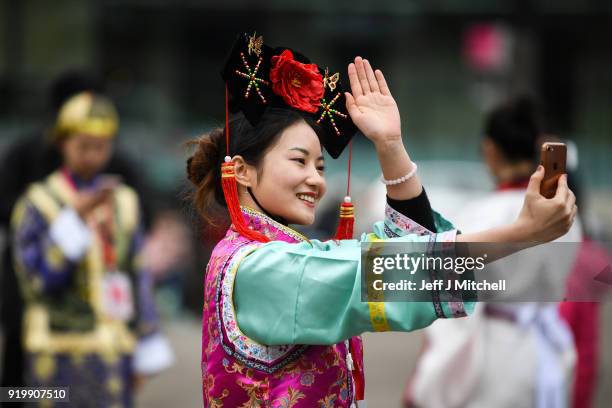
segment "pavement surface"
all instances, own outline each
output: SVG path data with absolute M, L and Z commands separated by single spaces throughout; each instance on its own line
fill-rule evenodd
M 176 363 L 171 369 L 146 383 L 138 397 L 138 406 L 145 408 L 178 408 L 201 407 L 200 362 L 200 321 L 195 319 L 182 319 L 166 323 L 165 330 L 173 344 L 177 359 Z M 422 342 L 422 334 L 418 332 L 411 333 L 381 333 L 364 335 L 366 379 L 366 397 L 368 408 L 390 408 L 401 407 L 401 399 L 406 382 L 412 371 Z M 608 408 L 612 405 L 612 302 L 609 301 L 603 305 L 602 315 L 601 362 L 599 369 L 599 384 L 595 408 Z

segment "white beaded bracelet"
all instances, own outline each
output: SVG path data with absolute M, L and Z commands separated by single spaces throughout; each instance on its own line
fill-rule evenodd
M 388 185 L 394 185 L 402 183 L 409 180 L 411 178 L 416 174 L 418 167 L 416 163 L 412 162 L 413 167 L 409 173 L 397 179 L 390 180 L 386 180 L 383 175 L 381 175 L 380 180 L 383 184 Z

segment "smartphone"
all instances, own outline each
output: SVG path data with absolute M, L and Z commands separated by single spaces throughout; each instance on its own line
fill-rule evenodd
M 558 180 L 560 176 L 566 173 L 566 166 L 567 148 L 564 143 L 557 143 L 547 142 L 542 145 L 541 150 L 541 157 L 540 164 L 545 168 L 545 174 L 541 184 L 540 191 L 541 195 L 547 198 L 553 198 L 556 192 Z

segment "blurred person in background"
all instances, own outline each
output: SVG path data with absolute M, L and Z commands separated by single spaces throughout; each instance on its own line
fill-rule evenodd
M 559 408 L 568 406 L 575 359 L 575 352 L 571 331 L 558 312 L 558 303 L 513 303 L 506 301 L 491 303 L 479 302 L 470 319 L 439 321 L 426 329 L 424 349 L 404 395 L 405 406 L 452 408 L 457 407 L 534 407 Z M 534 105 L 528 98 L 518 98 L 498 106 L 486 118 L 481 150 L 484 160 L 497 185 L 497 190 L 488 197 L 465 207 L 456 218 L 457 224 L 464 233 L 499 226 L 513 219 L 520 213 L 530 176 L 537 164 L 540 150 L 538 142 L 542 133 Z M 539 253 L 533 251 L 522 256 L 529 261 L 516 265 L 510 257 L 488 266 L 487 273 L 510 273 L 523 290 L 537 285 L 546 293 L 563 295 L 566 281 L 575 259 L 576 252 L 570 244 L 561 254 Z M 578 243 L 581 239 L 580 223 L 576 222 L 568 233 L 555 241 Z M 513 293 L 515 300 L 521 293 Z
M 570 406 L 574 408 L 590 408 L 593 404 L 597 388 L 600 353 L 600 302 L 609 293 L 612 282 L 606 274 L 610 274 L 610 265 L 612 261 L 606 248 L 594 239 L 587 222 L 585 188 L 578 174 L 579 151 L 573 143 L 568 143 L 568 161 L 567 165 L 569 177 L 568 181 L 576 195 L 582 222 L 583 239 L 579 248 L 575 264 L 568 278 L 565 297 L 568 301 L 561 302 L 559 309 L 561 315 L 571 328 L 577 353 L 576 371 L 574 377 L 572 397 Z M 555 141 L 552 136 L 546 136 L 547 141 Z
M 62 156 L 61 166 L 43 181 L 30 185 L 16 205 L 11 218 L 13 254 L 16 272 L 24 300 L 23 333 L 25 377 L 27 386 L 70 386 L 70 404 L 77 407 L 97 406 L 133 406 L 133 392 L 144 376 L 155 374 L 169 366 L 173 357 L 167 341 L 160 331 L 152 293 L 151 275 L 142 268 L 143 227 L 139 200 L 135 191 L 121 182 L 119 177 L 101 174 L 111 156 L 119 119 L 114 105 L 106 97 L 90 92 L 83 92 L 72 97 L 61 107 L 54 131 L 54 139 Z
M 156 214 L 143 250 L 143 259 L 147 270 L 151 273 L 156 289 L 155 293 L 160 305 L 160 313 L 162 317 L 174 317 L 180 313 L 187 300 L 184 291 L 190 289 L 188 285 L 194 286 L 190 279 L 189 271 L 193 269 L 195 252 L 202 249 L 192 247 L 192 237 L 191 232 L 182 215 L 175 210 L 167 209 Z M 201 310 L 200 303 L 197 310 Z M 201 302 L 201 293 L 199 298 Z
M 27 134 L 21 135 L 4 153 L 0 163 L 0 230 L 8 231 L 11 213 L 17 200 L 25 191 L 29 184 L 43 179 L 58 168 L 62 163 L 62 156 L 48 129 L 42 128 Z M 2 264 L 0 268 L 0 325 L 4 336 L 0 377 L 2 386 L 23 386 L 23 373 L 22 369 L 23 351 L 21 344 L 23 301 L 15 277 L 9 240 L 2 246 Z M 101 92 L 103 88 L 101 81 L 89 73 L 78 70 L 66 70 L 53 81 L 49 91 L 49 110 L 55 119 L 60 108 L 68 99 L 76 94 L 84 91 Z M 131 158 L 115 148 L 112 152 L 111 157 L 105 165 L 105 171 L 119 175 L 125 183 L 136 190 L 140 198 L 145 229 L 147 229 L 151 219 L 150 189 Z

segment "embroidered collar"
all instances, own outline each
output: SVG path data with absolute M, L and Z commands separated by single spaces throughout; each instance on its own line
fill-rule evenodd
M 292 243 L 297 242 L 309 242 L 308 238 L 296 231 L 274 220 L 268 216 L 254 209 L 245 206 L 241 206 L 241 209 L 246 222 L 249 227 L 264 234 L 272 240 L 288 242 Z

